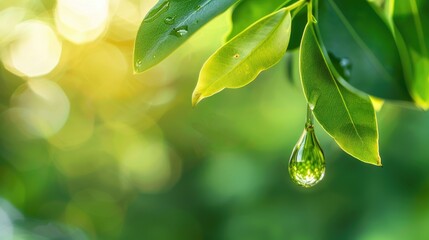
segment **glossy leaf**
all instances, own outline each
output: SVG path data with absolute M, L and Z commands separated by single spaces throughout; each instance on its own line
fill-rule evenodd
M 255 0 L 244 0 L 237 4 L 233 11 L 231 18 L 233 24 L 231 31 L 227 38 L 228 41 L 258 20 L 280 8 L 285 4 L 293 0 L 271 0 L 267 1 Z
M 239 0 L 190 0 L 186 1 L 176 0 L 162 0 L 157 3 L 145 17 L 139 29 L 136 40 L 134 54 L 134 68 L 135 72 L 142 72 L 152 67 L 160 62 L 186 41 L 189 37 L 205 24 L 213 18 L 223 12 Z
M 349 83 L 356 88 L 376 97 L 394 100 L 411 101 L 406 85 L 400 57 L 394 38 L 387 23 L 380 17 L 367 1 L 357 0 L 322 0 L 318 2 L 318 14 L 317 18 L 320 37 L 328 52 L 339 58 L 348 58 L 351 64 L 351 73 Z
M 302 9 L 297 13 L 296 14 L 293 18 L 293 23 L 292 27 L 290 40 L 288 49 L 289 48 L 290 50 L 299 48 L 301 41 L 304 29 L 306 25 L 307 21 L 307 6 Z
M 395 1 L 394 6 L 394 22 L 400 35 L 401 41 L 399 45 L 403 48 L 405 61 L 410 69 L 407 73 L 410 92 L 417 104 L 426 109 L 429 109 L 429 28 L 427 25 L 429 22 L 429 1 L 425 0 L 409 0 L 405 1 Z
M 368 96 L 362 96 L 355 93 L 342 85 L 335 79 L 334 75 L 328 67 L 328 63 L 324 58 L 319 44 L 314 31 L 314 24 L 308 24 L 304 33 L 300 51 L 300 70 L 301 78 L 305 95 L 309 104 L 313 110 L 314 115 L 320 124 L 345 152 L 358 159 L 364 162 L 376 165 L 381 165 L 378 147 L 378 133 L 375 113 L 371 102 Z
M 290 37 L 291 25 L 291 17 L 289 11 L 282 9 L 274 13 L 263 18 L 228 42 L 213 54 L 206 62 L 201 70 L 198 82 L 193 94 L 192 101 L 194 106 L 203 99 L 212 95 L 226 88 L 239 88 L 245 86 L 256 78 L 260 72 L 269 68 L 281 60 L 286 51 Z

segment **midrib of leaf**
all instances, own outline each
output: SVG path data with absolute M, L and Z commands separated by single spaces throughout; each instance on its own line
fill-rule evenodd
M 418 9 L 417 5 L 416 0 L 410 0 L 410 4 L 411 10 L 413 13 L 413 18 L 416 26 L 416 30 L 418 37 L 420 46 L 423 52 L 424 56 L 428 56 L 428 54 L 426 46 L 424 40 L 424 36 L 421 19 Z
M 360 134 L 352 117 L 350 111 L 343 95 L 334 76 L 333 75 L 330 70 L 328 70 L 331 77 L 330 78 L 331 80 L 334 84 L 337 90 L 346 111 L 349 119 L 352 124 L 354 130 L 356 134 L 359 138 L 362 144 L 364 144 L 364 142 Z M 322 50 L 318 44 L 319 51 L 326 66 L 330 66 L 329 65 L 322 53 Z M 315 37 L 314 33 L 313 31 L 313 36 Z
M 246 60 L 251 57 L 251 55 L 255 52 L 263 45 L 269 40 L 272 38 L 271 34 L 277 30 L 282 24 L 284 20 L 284 17 L 280 22 L 273 30 L 269 32 L 270 37 L 267 38 L 262 41 L 261 43 L 257 44 L 255 48 L 248 54 L 242 59 L 244 60 L 240 62 L 233 68 L 229 71 L 218 78 L 219 80 L 213 82 L 208 85 L 206 89 L 208 89 L 212 87 L 215 84 L 223 81 L 227 75 L 228 75 L 234 70 L 240 67 L 245 61 Z M 247 28 L 248 29 L 252 28 L 255 25 L 259 23 L 258 21 Z M 231 42 L 242 34 L 239 34 L 229 41 L 230 42 Z M 258 69 L 257 73 L 259 73 L 263 70 L 259 69 Z M 244 33 L 246 30 L 243 31 L 243 32 Z M 287 12 L 286 16 L 288 14 Z M 216 54 L 215 52 L 214 56 Z M 219 51 L 221 50 L 220 48 Z
M 356 127 L 356 124 L 355 124 L 353 119 L 350 113 L 350 111 L 345 100 L 343 95 L 338 85 L 338 84 L 333 77 L 332 73 L 331 75 L 331 79 L 334 83 L 340 96 L 347 113 L 348 116 L 352 124 L 353 128 L 355 132 L 359 138 L 362 144 L 364 144 L 363 140 L 359 133 L 359 132 Z M 326 64 L 326 61 L 325 62 Z
M 371 50 L 362 39 L 361 39 L 356 31 L 338 7 L 332 0 L 328 0 L 328 1 L 332 6 L 334 10 L 340 18 L 342 22 L 355 39 L 361 48 L 363 48 L 367 53 L 368 51 L 371 60 L 375 65 L 376 66 L 378 71 L 387 79 L 391 79 L 393 81 L 392 77 L 389 74 L 383 67 L 383 66 Z

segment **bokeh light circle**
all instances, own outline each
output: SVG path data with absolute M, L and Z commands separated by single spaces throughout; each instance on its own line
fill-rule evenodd
M 93 0 L 89 1 L 85 0 L 58 0 L 55 12 L 55 20 L 58 31 L 66 39 L 76 44 L 80 44 L 93 41 L 100 37 L 105 30 L 107 26 L 109 14 L 109 0 Z
M 8 111 L 9 116 L 14 123 L 26 134 L 35 137 L 47 138 L 57 133 L 64 125 L 68 117 L 70 109 L 69 99 L 61 88 L 54 82 L 42 79 L 31 80 L 17 89 L 11 99 L 11 107 Z
M 10 7 L 0 11 L 0 47 L 8 42 L 12 40 L 11 32 L 12 33 L 16 25 L 17 25 L 24 20 L 25 16 L 28 14 L 26 9 L 17 7 Z
M 53 30 L 48 24 L 38 20 L 30 20 L 21 23 L 16 26 L 12 34 L 13 39 L 8 45 L 5 52 L 3 54 L 2 59 L 7 69 L 16 74 L 31 77 L 35 77 L 45 75 L 51 72 L 58 64 L 61 56 L 62 48 L 62 44 Z

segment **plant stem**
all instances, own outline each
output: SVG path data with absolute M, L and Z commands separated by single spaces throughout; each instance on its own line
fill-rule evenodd
M 291 11 L 299 7 L 308 2 L 307 0 L 301 0 L 299 1 L 294 3 L 289 6 L 288 6 L 284 8 L 288 11 Z
M 292 20 L 302 9 L 303 8 L 307 5 L 305 4 L 303 4 L 301 5 L 295 9 L 293 10 L 292 14 L 291 18 L 292 16 Z
M 306 123 L 305 125 L 306 129 L 311 128 L 313 128 L 314 120 L 314 118 L 312 110 L 309 104 L 307 104 L 307 116 Z
M 309 23 L 313 21 L 312 6 L 312 1 L 310 1 L 312 0 L 308 1 L 307 11 L 308 15 L 308 21 L 307 19 L 308 23 Z

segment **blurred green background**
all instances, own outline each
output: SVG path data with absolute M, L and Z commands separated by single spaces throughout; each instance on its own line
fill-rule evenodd
M 429 113 L 387 104 L 377 113 L 380 130 L 380 148 L 384 166 L 380 168 L 364 164 L 348 156 L 317 126 L 316 130 L 327 159 L 326 178 L 313 189 L 303 189 L 293 184 L 287 173 L 287 163 L 290 154 L 303 129 L 306 107 L 300 84 L 288 63 L 293 60 L 296 53 L 290 53 L 277 66 L 262 74 L 255 82 L 240 90 L 228 90 L 205 101 L 196 108 L 191 108 L 191 95 L 203 63 L 220 45 L 229 29 L 229 12 L 216 18 L 161 64 L 143 74 L 132 75 L 132 55 L 134 40 L 139 24 L 156 0 L 39 0 L 1 0 L 0 8 L 0 239 L 121 239 L 180 240 L 209 239 L 215 240 L 340 239 L 386 240 L 395 239 L 429 239 L 429 157 L 428 153 Z

